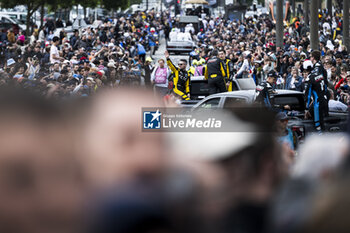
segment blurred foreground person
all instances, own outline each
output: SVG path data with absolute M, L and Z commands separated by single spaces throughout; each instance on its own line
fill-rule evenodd
M 247 233 L 264 232 L 268 210 L 268 204 L 278 182 L 282 177 L 281 168 L 284 167 L 278 153 L 279 150 L 270 130 L 261 130 L 260 126 L 258 122 L 249 122 L 241 119 L 250 119 L 254 116 L 253 112 L 258 110 L 252 109 L 247 112 L 242 112 L 237 115 L 233 115 L 229 114 L 227 120 L 230 126 L 229 132 L 212 132 L 188 133 L 174 134 L 174 143 L 171 145 L 178 150 L 178 155 L 185 161 L 200 161 L 209 163 L 221 172 L 215 174 L 221 178 L 215 181 L 215 185 L 202 192 L 200 196 L 202 210 L 202 214 L 208 218 L 201 225 L 208 231 L 203 232 L 238 232 Z M 268 123 L 262 114 L 265 124 L 271 125 L 274 123 Z
M 90 110 L 86 113 L 87 117 L 78 146 L 81 159 L 85 161 L 87 174 L 93 186 L 100 187 L 108 187 L 121 184 L 139 178 L 147 180 L 158 176 L 166 167 L 165 146 L 164 139 L 161 133 L 148 133 L 142 132 L 142 107 L 159 107 L 163 104 L 156 99 L 151 91 L 146 91 L 139 89 L 119 89 L 117 90 L 109 90 L 102 92 L 93 99 Z
M 0 138 L 0 231 L 15 233 L 45 233 L 49 232 L 72 233 L 82 232 L 82 211 L 82 206 L 84 198 L 84 180 L 81 174 L 80 167 L 72 153 L 71 139 L 67 132 L 55 103 L 51 102 L 24 90 L 15 90 L 8 87 L 0 90 L 0 125 L 1 129 Z
M 282 186 L 274 201 L 272 212 L 272 228 L 269 232 L 278 232 L 287 233 L 300 232 L 313 215 L 317 216 L 317 212 L 313 214 L 312 205 L 316 195 L 321 191 L 322 185 L 332 181 L 340 166 L 344 161 L 349 152 L 349 138 L 343 134 L 328 134 L 320 136 L 314 135 L 307 139 L 305 143 L 300 146 L 298 156 L 291 172 L 291 179 Z M 329 231 L 320 231 L 323 232 L 331 232 Z M 325 219 L 323 221 L 329 221 Z
M 297 142 L 294 138 L 293 132 L 292 131 L 288 126 L 289 118 L 285 112 L 280 112 L 276 114 L 276 123 L 277 137 L 277 141 L 281 144 L 282 148 L 283 157 L 288 165 L 291 167 L 292 166 L 294 162 L 295 150 L 297 146 Z
M 312 203 L 310 210 L 310 215 L 300 232 L 305 233 L 311 233 L 318 232 L 316 233 L 337 232 L 349 232 L 350 226 L 347 215 L 348 210 L 350 207 L 349 197 L 350 191 L 350 179 L 349 166 L 350 162 L 349 151 L 349 142 L 347 137 L 344 137 L 342 141 L 337 145 L 341 145 L 340 152 L 341 150 L 341 167 L 335 176 L 333 175 L 331 179 L 318 190 Z M 339 154 L 339 152 L 335 152 L 335 154 Z
M 93 195 L 90 206 L 89 232 L 107 233 L 150 232 L 173 232 L 172 228 L 175 224 L 171 223 L 169 215 L 169 192 L 167 187 L 168 183 L 166 174 L 170 168 L 166 152 L 164 133 L 158 132 L 142 132 L 142 107 L 162 107 L 161 103 L 152 92 L 139 89 L 119 89 L 117 90 L 107 90 L 97 95 L 87 113 L 87 118 L 78 144 L 80 159 L 86 164 L 85 168 Z

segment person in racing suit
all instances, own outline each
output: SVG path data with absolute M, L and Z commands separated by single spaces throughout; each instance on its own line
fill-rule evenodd
M 273 71 L 272 71 L 268 73 L 268 76 L 266 80 L 261 83 L 256 88 L 256 97 L 255 102 L 256 102 L 262 106 L 264 106 L 268 108 L 272 108 L 271 99 L 271 95 L 277 92 L 275 90 L 272 85 L 276 82 L 277 78 L 277 73 Z
M 227 91 L 232 91 L 232 83 L 234 75 L 234 65 L 233 63 L 230 59 L 226 58 L 225 63 L 226 72 L 227 76 L 226 74 Z
M 208 80 L 209 92 L 210 95 L 217 93 L 225 92 L 227 91 L 225 79 L 226 75 L 224 59 L 225 58 L 225 54 L 222 50 L 218 53 L 217 49 L 212 51 L 212 56 L 207 62 L 207 67 L 205 70 L 205 75 L 204 73 L 205 79 L 207 79 Z
M 173 89 L 174 93 L 178 95 L 184 100 L 190 100 L 190 86 L 189 88 L 190 82 L 190 73 L 186 70 L 187 62 L 185 59 L 181 59 L 179 63 L 179 67 L 176 67 L 172 62 L 169 55 L 168 51 L 165 51 L 165 55 L 167 62 L 168 67 L 169 67 L 174 74 L 173 81 Z
M 324 75 L 323 69 L 321 64 L 319 63 L 320 53 L 319 51 L 314 51 L 311 55 L 311 60 L 313 64 L 313 67 L 310 73 L 305 80 L 306 86 L 305 91 L 305 95 L 306 109 L 305 116 L 306 118 L 312 116 L 314 121 L 315 129 L 320 132 L 324 130 L 324 117 L 328 115 L 328 111 L 327 88 L 327 81 Z

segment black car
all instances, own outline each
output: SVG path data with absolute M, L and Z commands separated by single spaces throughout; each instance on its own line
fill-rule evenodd
M 308 134 L 316 132 L 315 131 L 314 123 L 312 119 L 304 119 L 305 109 L 304 93 L 296 91 L 286 90 L 275 90 L 278 92 L 272 96 L 271 103 L 274 109 L 281 109 L 282 110 L 285 105 L 289 105 L 290 109 L 287 113 L 290 119 L 288 125 L 297 136 L 299 141 L 303 141 Z M 193 106 L 192 110 L 203 109 L 222 109 L 229 108 L 233 105 L 238 104 L 242 104 L 246 105 L 253 104 L 255 100 L 255 90 L 242 90 L 238 91 L 221 93 L 208 96 Z M 347 128 L 348 111 L 344 112 L 334 111 L 330 111 L 328 116 L 324 118 L 325 130 L 327 132 L 345 132 Z

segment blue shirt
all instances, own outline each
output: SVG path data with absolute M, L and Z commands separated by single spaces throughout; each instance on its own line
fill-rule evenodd
M 280 141 L 281 145 L 283 143 L 287 143 L 293 151 L 294 149 L 294 145 L 293 134 L 291 130 L 287 128 L 287 133 L 288 131 L 287 135 L 278 137 L 277 139 L 279 143 Z
M 147 54 L 146 53 L 144 46 L 140 44 L 137 44 L 138 54 L 139 55 Z

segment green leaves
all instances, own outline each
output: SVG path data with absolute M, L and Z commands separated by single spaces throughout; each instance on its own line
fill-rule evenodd
M 101 0 L 101 4 L 103 5 L 105 9 L 113 9 L 115 10 L 119 8 L 119 7 L 123 9 L 127 8 L 129 4 L 129 0 L 117 0 L 119 1 L 113 0 Z

